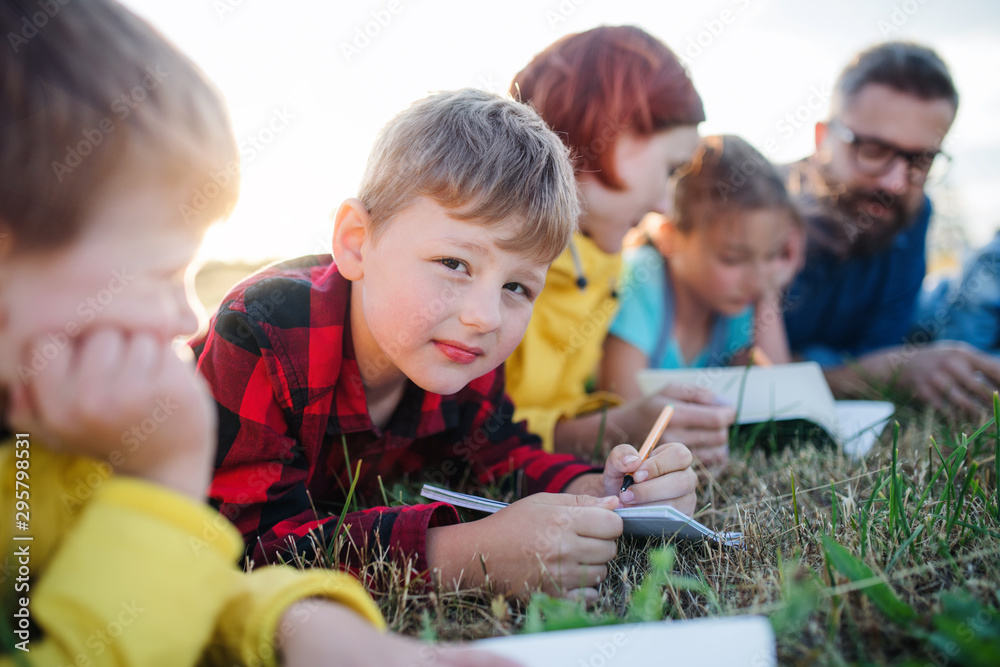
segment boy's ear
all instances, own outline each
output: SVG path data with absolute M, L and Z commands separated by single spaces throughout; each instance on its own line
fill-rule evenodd
M 364 247 L 368 237 L 368 228 L 370 217 L 366 208 L 359 199 L 351 198 L 342 203 L 335 216 L 332 250 L 339 272 L 347 279 L 353 281 L 363 277 L 363 269 Z
M 654 245 L 661 255 L 668 258 L 673 255 L 675 248 L 675 238 L 678 233 L 675 223 L 665 216 L 658 216 L 651 224 L 648 233 Z
M 818 121 L 815 125 L 814 135 L 815 141 L 815 147 L 817 152 L 820 150 L 825 140 L 828 129 L 826 122 Z

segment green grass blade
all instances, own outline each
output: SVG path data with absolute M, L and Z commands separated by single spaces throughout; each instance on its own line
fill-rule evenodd
M 995 504 L 994 509 L 995 517 L 1000 521 L 1000 392 L 995 391 L 993 395 L 993 399 L 995 434 L 994 467 L 994 480 Z
M 885 582 L 880 578 L 875 576 L 869 567 L 829 536 L 823 535 L 823 546 L 826 556 L 837 570 L 853 582 L 863 582 L 867 584 L 861 591 L 891 620 L 900 626 L 908 626 L 918 617 L 914 609 L 898 598 Z
M 604 440 L 605 436 L 608 407 L 607 401 L 602 406 L 598 433 L 595 443 L 592 458 L 593 461 L 604 461 Z
M 794 470 L 790 470 L 792 500 L 796 530 L 801 531 L 801 526 L 800 522 L 799 509 L 797 502 L 795 478 L 794 475 Z
M 947 527 L 946 534 L 949 538 L 956 522 L 961 518 L 965 503 L 965 498 L 971 483 L 978 469 L 978 464 L 973 461 L 967 472 L 963 484 L 955 501 L 955 510 L 951 515 L 951 519 Z
M 665 547 L 649 553 L 650 569 L 633 595 L 628 614 L 628 621 L 635 622 L 658 621 L 664 619 L 664 612 L 662 600 L 662 588 L 666 583 L 673 567 L 675 555 L 674 547 Z
M 831 501 L 831 505 L 832 527 L 835 535 L 838 527 L 838 506 L 834 480 L 832 478 L 830 482 Z
M 888 574 L 892 569 L 902 554 L 915 540 L 923 531 L 925 527 L 924 525 L 919 525 L 896 551 L 885 568 L 885 573 Z
M 362 460 L 358 459 L 357 464 L 347 496 L 333 533 L 328 539 L 327 554 L 329 562 L 333 563 L 333 550 L 335 549 L 337 540 L 346 517 L 349 512 L 353 497 L 360 474 L 360 469 L 362 464 Z
M 889 517 L 890 535 L 894 538 L 897 532 L 897 520 L 899 511 L 898 506 L 899 483 L 898 468 L 898 442 L 900 426 L 898 421 L 894 421 L 893 436 L 891 455 L 890 489 L 889 494 Z

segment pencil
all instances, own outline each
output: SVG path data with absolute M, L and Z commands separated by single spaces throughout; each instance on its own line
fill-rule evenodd
M 664 407 L 653 426 L 639 452 L 640 459 L 644 461 L 660 438 L 662 434 L 672 417 L 674 412 L 674 406 L 669 404 Z M 620 492 L 623 493 L 634 483 L 634 478 L 630 473 L 624 476 Z
M 760 347 L 755 345 L 751 351 L 751 360 L 753 364 L 762 367 L 772 366 L 773 363 Z

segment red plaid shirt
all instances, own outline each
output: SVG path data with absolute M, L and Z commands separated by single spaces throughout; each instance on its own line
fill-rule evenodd
M 364 502 L 383 502 L 378 476 L 387 488 L 407 475 L 455 485 L 468 477 L 489 484 L 515 472 L 520 493 L 561 492 L 573 478 L 595 469 L 571 456 L 543 453 L 539 439 L 511 420 L 514 408 L 504 392 L 503 366 L 477 379 L 454 395 L 444 396 L 424 391 L 411 382 L 385 429 L 381 432 L 372 424 L 350 334 L 350 282 L 341 276 L 329 255 L 301 258 L 265 269 L 234 288 L 214 318 L 208 335 L 191 343 L 199 358 L 198 369 L 211 385 L 219 411 L 219 445 L 209 498 L 241 530 L 248 547 L 247 555 L 259 563 L 291 549 L 308 555 L 332 535 L 358 460 L 363 461 L 354 497 Z M 458 522 L 457 512 L 449 504 L 437 503 L 403 507 L 377 507 L 347 514 L 344 525 L 357 549 L 415 558 L 418 571 L 426 571 L 426 537 L 428 528 Z

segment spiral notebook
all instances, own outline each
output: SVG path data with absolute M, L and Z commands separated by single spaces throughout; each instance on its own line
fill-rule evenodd
M 708 539 L 716 541 L 728 546 L 742 546 L 742 534 L 738 532 L 718 532 L 710 529 L 672 506 L 660 505 L 656 506 L 626 507 L 614 510 L 623 520 L 623 531 L 625 535 L 639 537 L 649 536 L 666 537 L 675 536 L 679 538 L 695 540 Z M 441 501 L 459 507 L 489 513 L 494 513 L 508 505 L 507 503 L 456 492 L 425 484 L 421 490 L 420 495 L 431 500 Z

